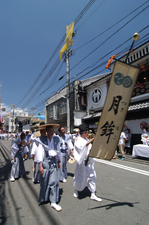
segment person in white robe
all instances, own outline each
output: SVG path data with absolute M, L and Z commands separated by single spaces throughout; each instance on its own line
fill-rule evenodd
M 63 126 L 59 128 L 59 131 L 60 135 L 59 133 L 60 142 L 61 158 L 61 162 L 60 177 L 60 181 L 64 183 L 68 180 L 66 180 L 67 178 L 67 161 L 69 157 L 69 156 L 73 154 L 73 148 L 74 148 L 70 138 L 70 135 L 69 135 L 65 133 L 65 129 Z
M 74 128 L 76 129 L 73 129 L 74 134 L 73 132 L 72 137 L 72 142 L 74 146 L 75 140 L 79 135 L 80 137 L 80 133 L 78 132 L 80 132 L 78 128 Z
M 26 140 L 28 144 L 28 150 L 29 148 L 28 157 L 26 158 L 31 159 L 31 133 L 28 131 L 26 131 L 25 135 L 26 133 Z
M 33 182 L 34 184 L 39 183 L 40 183 L 41 173 L 40 175 L 39 168 L 39 164 L 36 160 L 37 150 L 38 152 L 38 146 L 37 146 L 35 141 L 34 140 L 36 136 L 36 132 L 34 137 L 32 137 L 31 141 L 32 145 L 31 150 L 31 155 L 34 162 L 33 163 Z M 46 130 L 45 128 L 43 129 L 39 127 L 39 132 L 37 132 L 38 138 L 41 139 L 41 137 L 47 136 L 46 135 Z
M 51 207 L 55 209 L 56 211 L 60 211 L 62 210 L 61 206 L 57 204 L 59 201 L 59 171 L 61 167 L 61 163 L 60 158 L 61 160 L 60 147 L 60 141 L 58 136 L 54 136 L 54 127 L 55 127 L 59 126 L 59 124 L 56 126 L 57 125 L 48 124 L 47 126 L 46 124 L 47 137 L 41 137 L 41 139 L 38 138 L 34 139 L 38 147 L 38 150 L 36 154 L 36 162 L 39 163 L 39 171 L 41 175 L 40 183 L 40 187 L 39 202 L 45 202 L 50 201 L 51 205 Z
M 143 132 L 141 136 L 141 141 L 142 141 L 144 145 L 149 145 L 149 136 L 148 127 L 144 127 L 143 130 Z
M 74 186 L 75 188 L 74 193 L 74 197 L 79 197 L 78 192 L 79 191 L 83 191 L 83 189 L 87 186 L 91 193 L 91 199 L 96 201 L 100 202 L 103 200 L 95 195 L 96 191 L 96 173 L 94 169 L 94 160 L 93 158 L 89 158 L 88 156 L 90 152 L 92 146 L 91 142 L 92 143 L 94 139 L 93 137 L 90 141 L 87 139 L 88 133 L 88 127 L 86 124 L 82 124 L 79 126 L 80 132 L 80 136 L 76 138 L 74 146 L 74 156 L 77 163 L 76 170 L 75 168 L 74 182 Z
M 20 177 L 23 177 L 25 174 L 24 159 L 23 161 L 25 154 L 27 154 L 29 150 L 28 149 L 27 145 L 28 145 L 25 140 L 25 133 L 22 133 L 19 139 L 14 141 L 13 142 L 11 148 L 11 155 L 12 159 L 11 161 L 12 165 L 11 172 L 11 176 L 10 181 L 16 181 L 14 180 Z

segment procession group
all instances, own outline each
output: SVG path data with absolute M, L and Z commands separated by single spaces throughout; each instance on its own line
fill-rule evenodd
M 24 160 L 32 158 L 34 161 L 34 172 L 33 183 L 40 183 L 39 203 L 43 203 L 49 201 L 52 207 L 57 211 L 61 211 L 62 207 L 58 204 L 59 202 L 59 182 L 65 183 L 67 180 L 67 161 L 70 160 L 76 161 L 76 167 L 74 177 L 74 192 L 73 196 L 78 199 L 79 195 L 79 192 L 85 190 L 83 189 L 87 186 L 91 193 L 91 199 L 100 202 L 103 200 L 96 196 L 96 173 L 94 169 L 94 159 L 89 157 L 89 155 L 94 137 L 89 138 L 88 127 L 86 124 L 81 124 L 78 129 L 73 136 L 73 139 L 70 138 L 70 135 L 66 134 L 64 126 L 59 128 L 59 134 L 55 134 L 54 128 L 61 126 L 58 124 L 46 124 L 39 127 L 38 132 L 31 135 L 29 133 L 21 133 L 20 137 L 12 141 L 11 152 L 12 161 L 11 176 L 10 181 L 14 181 L 19 178 L 25 175 Z

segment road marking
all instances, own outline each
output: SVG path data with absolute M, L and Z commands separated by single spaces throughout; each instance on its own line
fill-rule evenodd
M 123 169 L 133 172 L 148 176 L 149 176 L 149 172 L 148 171 L 140 170 L 135 168 L 122 165 L 108 161 L 99 159 L 96 159 L 97 163 L 98 162 L 112 166 Z

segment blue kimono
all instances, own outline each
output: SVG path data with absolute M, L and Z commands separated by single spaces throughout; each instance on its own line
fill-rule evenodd
M 41 137 L 39 138 L 41 139 L 37 138 L 33 141 L 35 141 L 37 145 L 37 147 L 40 143 L 44 149 L 44 154 L 42 164 L 44 170 L 44 174 L 45 175 L 41 176 L 40 183 L 40 187 L 39 202 L 45 202 L 49 200 L 52 203 L 57 203 L 59 200 L 59 176 L 58 161 L 57 156 L 51 157 L 53 156 L 49 156 L 49 152 L 50 150 L 48 144 L 48 138 L 46 137 Z M 59 154 L 58 149 L 59 151 L 59 146 L 58 148 L 59 142 L 59 137 L 55 136 L 53 136 L 53 139 L 54 149 L 57 154 Z M 36 161 L 40 163 L 40 161 L 38 161 L 38 156 Z

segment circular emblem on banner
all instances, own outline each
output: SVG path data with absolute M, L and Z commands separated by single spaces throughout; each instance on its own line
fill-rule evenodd
M 92 101 L 95 103 L 99 103 L 99 102 L 101 99 L 101 91 L 99 89 L 95 89 L 92 94 Z
M 114 80 L 115 84 L 119 85 L 123 84 L 123 80 L 124 78 L 123 74 L 119 73 L 116 73 L 114 77 Z
M 129 88 L 132 84 L 133 82 L 131 78 L 132 77 L 126 76 L 125 76 L 123 80 L 123 85 L 125 88 Z

